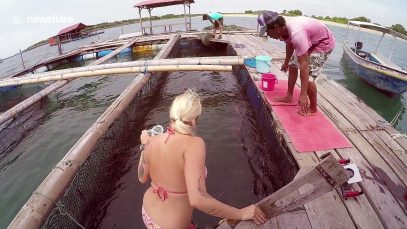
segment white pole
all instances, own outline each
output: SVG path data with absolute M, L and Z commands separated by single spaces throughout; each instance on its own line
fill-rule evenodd
M 390 62 L 393 53 L 396 41 L 397 37 L 395 35 L 393 45 L 388 59 Z
M 144 35 L 143 28 L 142 19 L 141 10 L 143 9 L 139 8 L 139 12 L 140 26 L 140 30 L 142 34 L 143 35 Z
M 383 34 L 376 48 L 375 52 L 377 53 L 381 44 L 382 41 L 385 35 L 384 31 Z
M 187 22 L 186 13 L 186 3 L 184 2 L 183 6 L 184 4 L 184 15 L 185 27 L 186 31 L 185 29 L 186 33 L 188 30 Z
M 189 29 L 192 30 L 192 26 L 191 11 L 191 3 L 188 4 L 189 12 Z
M 148 9 L 149 14 L 150 26 L 150 34 L 153 34 L 152 26 L 151 11 L 153 9 L 149 8 Z

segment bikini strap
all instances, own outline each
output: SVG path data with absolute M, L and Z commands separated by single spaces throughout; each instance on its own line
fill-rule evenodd
M 175 130 L 173 128 L 169 127 L 167 127 L 167 133 L 168 133 L 167 137 L 165 141 L 166 144 L 168 140 L 170 136 L 171 135 L 175 135 Z
M 155 189 L 153 189 L 153 193 L 156 193 L 161 200 L 164 201 L 168 198 L 168 192 L 162 187 L 158 187 Z

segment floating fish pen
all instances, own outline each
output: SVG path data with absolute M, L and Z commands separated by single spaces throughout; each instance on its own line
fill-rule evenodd
M 350 144 L 347 148 L 340 147 L 324 150 L 316 150 L 309 152 L 298 150 L 292 137 L 283 122 L 283 118 L 259 85 L 260 74 L 240 62 L 233 65 L 233 75 L 239 83 L 251 108 L 259 129 L 253 136 L 264 139 L 262 153 L 253 153 L 247 162 L 253 177 L 252 183 L 244 184 L 245 188 L 253 189 L 259 200 L 259 204 L 267 213 L 270 218 L 262 228 L 405 228 L 407 224 L 407 205 L 405 200 L 407 180 L 407 140 L 399 137 L 398 132 L 381 117 L 343 87 L 330 80 L 322 79 L 318 82 L 319 109 L 329 124 L 338 129 Z M 98 228 L 107 216 L 107 206 L 115 197 L 114 192 L 122 183 L 118 182 L 123 175 L 127 173 L 138 164 L 126 164 L 126 160 L 131 156 L 138 155 L 138 136 L 141 130 L 140 124 L 144 122 L 149 112 L 143 108 L 154 102 L 157 95 L 163 88 L 168 77 L 166 72 L 148 72 L 148 65 L 136 70 L 140 72 L 123 92 L 86 132 L 57 165 L 53 169 L 12 221 L 9 228 Z M 175 59 L 188 49 L 197 49 L 196 57 L 202 49 L 212 49 L 212 56 L 224 56 L 214 61 L 218 64 L 230 57 L 268 55 L 274 58 L 270 69 L 281 80 L 287 79 L 286 75 L 278 70 L 283 58 L 283 52 L 263 39 L 249 33 L 233 34 L 225 34 L 222 40 L 211 40 L 211 47 L 205 47 L 196 33 L 186 33 L 181 35 L 166 35 L 138 38 L 124 44 L 108 55 L 99 59 L 91 67 L 97 65 L 137 42 L 168 41 L 152 61 Z M 336 182 L 334 174 L 324 166 L 328 153 L 330 158 L 349 159 L 356 164 L 362 172 L 363 181 L 353 185 L 354 190 L 361 190 L 363 194 L 354 198 L 347 196 L 341 183 Z M 234 228 L 258 228 L 251 222 L 240 222 Z M 124 146 L 128 146 L 131 141 L 134 147 L 129 152 L 125 153 L 119 150 Z M 133 217 L 140 217 L 141 206 L 137 209 L 131 209 Z M 132 198 L 142 198 L 143 189 L 136 193 L 132 193 Z M 230 224 L 224 222 L 217 228 L 232 228 Z M 67 79 L 55 84 L 65 86 Z M 240 136 L 244 140 L 247 136 Z M 320 129 L 325 127 L 314 127 Z

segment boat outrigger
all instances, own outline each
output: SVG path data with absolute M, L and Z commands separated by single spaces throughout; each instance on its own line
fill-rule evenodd
M 407 41 L 407 36 L 385 27 L 371 23 L 355 21 L 348 21 L 348 30 L 344 42 L 344 56 L 350 68 L 355 71 L 357 76 L 371 85 L 379 89 L 392 95 L 396 95 L 404 93 L 407 89 L 407 71 L 391 61 L 391 59 L 396 41 L 397 37 Z M 353 26 L 358 26 L 360 32 L 360 28 L 365 28 L 381 32 L 383 33 L 381 38 L 376 48 L 373 52 L 362 50 L 364 44 L 360 41 L 357 41 L 353 44 L 347 41 L 347 39 L 351 25 Z M 379 53 L 379 48 L 386 33 L 394 37 L 392 49 L 388 58 Z

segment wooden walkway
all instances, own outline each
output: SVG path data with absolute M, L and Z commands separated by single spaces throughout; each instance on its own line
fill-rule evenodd
M 362 175 L 363 181 L 355 185 L 356 189 L 362 190 L 365 194 L 355 198 L 343 199 L 340 190 L 333 191 L 315 200 L 305 204 L 304 208 L 281 215 L 270 220 L 262 228 L 375 228 L 407 228 L 407 187 L 407 141 L 406 137 L 392 138 L 400 133 L 378 114 L 345 88 L 334 81 L 328 79 L 322 73 L 318 80 L 318 100 L 319 110 L 325 114 L 348 138 L 354 147 L 346 149 L 334 149 L 329 151 L 308 153 L 297 153 L 277 117 L 271 109 L 272 117 L 277 120 L 277 127 L 300 169 L 310 167 L 321 160 L 320 155 L 329 152 L 338 158 L 348 158 L 360 168 Z M 287 74 L 279 70 L 285 53 L 262 38 L 252 35 L 223 35 L 223 40 L 228 40 L 238 55 L 247 56 L 268 55 L 273 57 L 272 71 L 280 79 L 287 79 Z M 253 80 L 259 80 L 259 74 L 253 69 L 248 69 Z M 256 228 L 244 223 L 235 228 Z

